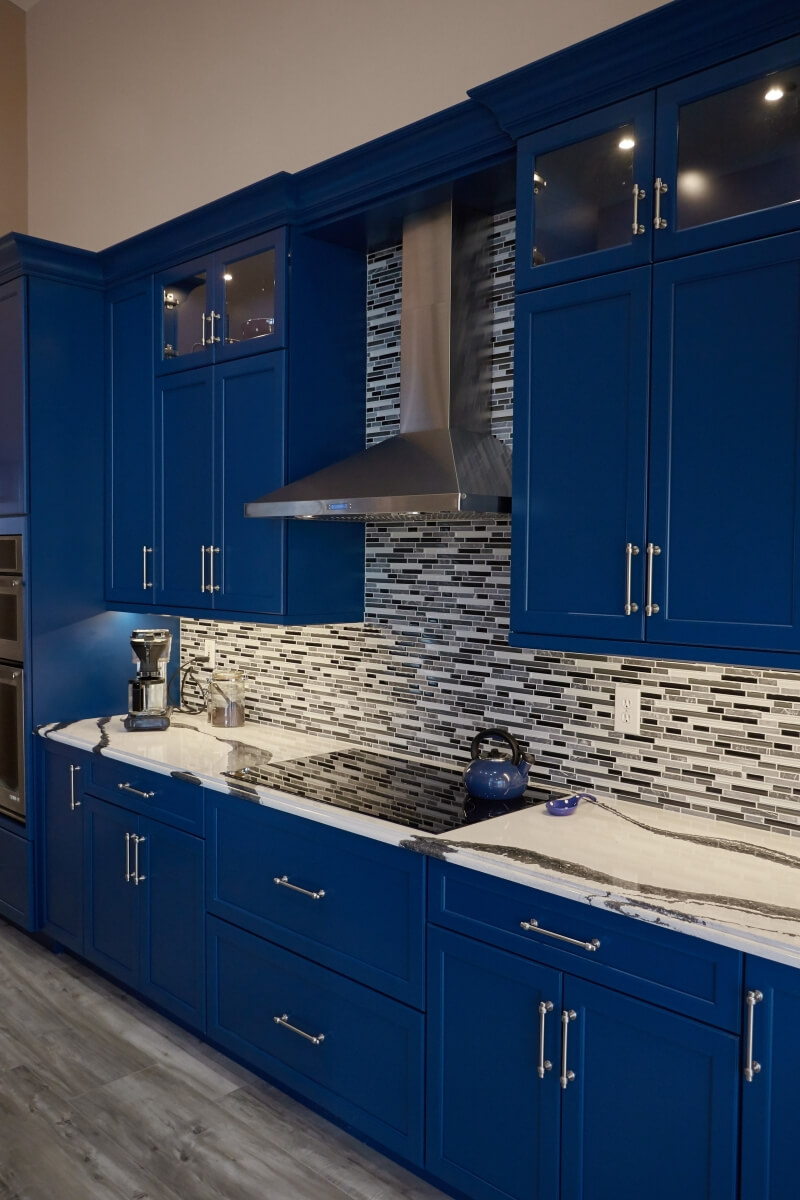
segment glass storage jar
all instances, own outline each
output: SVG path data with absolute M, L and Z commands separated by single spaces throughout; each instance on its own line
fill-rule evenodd
M 245 672 L 238 670 L 215 669 L 212 673 L 207 693 L 207 708 L 209 720 L 212 725 L 220 727 L 235 727 L 243 725 L 245 720 Z

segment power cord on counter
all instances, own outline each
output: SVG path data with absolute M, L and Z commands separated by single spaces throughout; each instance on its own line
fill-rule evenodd
M 169 696 L 176 678 L 180 676 L 178 692 L 178 702 L 177 707 L 173 706 L 175 711 L 187 714 L 200 714 L 206 710 L 206 691 L 196 673 L 197 668 L 208 661 L 207 656 L 197 656 L 182 667 L 176 668 L 169 680 L 167 691 Z M 200 692 L 202 699 L 200 704 L 196 706 L 188 705 L 185 700 L 185 693 L 186 685 L 190 678 Z

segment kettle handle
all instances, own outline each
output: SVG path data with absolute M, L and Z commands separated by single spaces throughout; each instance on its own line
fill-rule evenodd
M 470 753 L 472 759 L 478 759 L 480 747 L 483 741 L 489 738 L 499 739 L 506 742 L 512 750 L 512 765 L 518 766 L 522 758 L 522 751 L 519 744 L 512 734 L 502 729 L 496 728 L 478 731 L 471 744 Z

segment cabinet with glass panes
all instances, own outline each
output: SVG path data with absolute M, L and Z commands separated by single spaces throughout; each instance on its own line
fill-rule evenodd
M 518 151 L 518 233 L 517 288 L 522 291 L 784 232 L 800 227 L 800 39 L 792 39 L 522 139 Z
M 285 309 L 286 241 L 285 230 L 279 229 L 223 249 L 211 255 L 184 263 L 163 272 L 156 279 L 156 369 L 159 374 L 217 362 L 222 362 L 283 347 L 285 343 Z

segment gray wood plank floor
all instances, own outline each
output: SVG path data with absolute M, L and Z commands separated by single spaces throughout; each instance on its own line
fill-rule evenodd
M 129 997 L 67 955 L 53 955 L 0 919 L 0 1200 L 445 1200 L 441 1193 L 368 1148 Z

